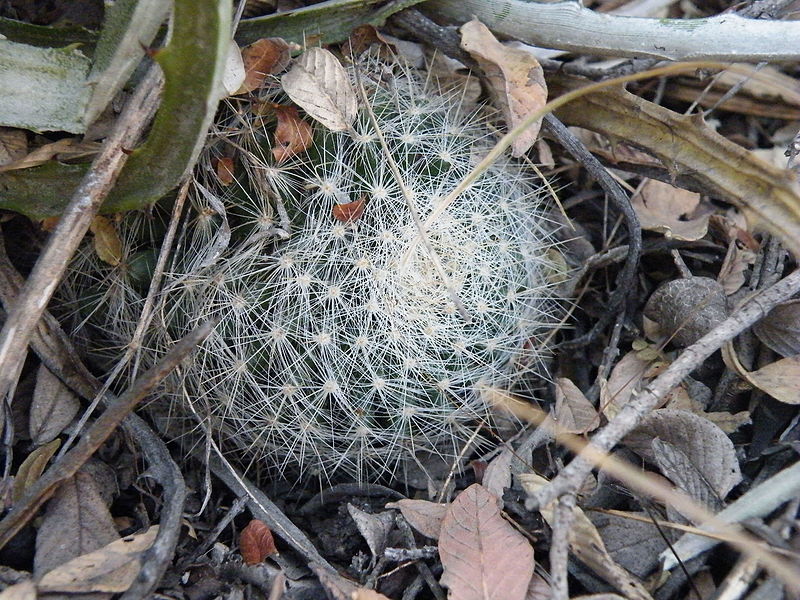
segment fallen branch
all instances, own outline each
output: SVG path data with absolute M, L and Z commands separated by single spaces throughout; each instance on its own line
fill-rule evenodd
M 519 0 L 431 0 L 423 5 L 424 11 L 451 22 L 464 23 L 476 17 L 494 32 L 540 46 L 582 54 L 674 60 L 704 60 L 730 62 L 792 61 L 800 59 L 800 29 L 794 21 L 776 21 L 743 18 L 733 13 L 698 19 L 656 19 L 607 15 L 585 8 L 576 1 L 551 3 Z

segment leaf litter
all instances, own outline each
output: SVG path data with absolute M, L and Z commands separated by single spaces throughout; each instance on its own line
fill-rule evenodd
M 204 573 L 220 584 L 266 589 L 277 581 L 276 573 L 297 575 L 275 597 L 324 588 L 331 597 L 368 600 L 405 597 L 407 589 L 419 589 L 413 597 L 448 597 L 454 600 L 546 598 L 552 593 L 547 552 L 553 538 L 566 535 L 571 556 L 595 577 L 570 577 L 568 597 L 614 597 L 597 577 L 628 598 L 652 598 L 675 571 L 662 571 L 654 558 L 674 536 L 639 518 L 686 520 L 672 507 L 629 494 L 625 481 L 599 475 L 572 510 L 572 529 L 558 532 L 553 505 L 525 508 L 525 496 L 547 485 L 569 458 L 551 439 L 570 433 L 588 436 L 626 411 L 680 352 L 722 324 L 739 303 L 791 268 L 792 259 L 771 249 L 769 231 L 796 252 L 792 237 L 800 224 L 790 209 L 798 184 L 786 171 L 766 165 L 735 143 L 743 141 L 736 118 L 747 119 L 751 144 L 769 145 L 772 132 L 798 108 L 796 73 L 772 66 L 753 78 L 721 106 L 715 104 L 735 83 L 732 71 L 706 85 L 694 77 L 666 78 L 663 97 L 713 108 L 722 125 L 715 132 L 697 116 L 685 118 L 654 102 L 638 84 L 585 96 L 557 112 L 565 123 L 599 132 L 588 145 L 632 192 L 630 201 L 645 231 L 645 257 L 615 342 L 611 330 L 600 341 L 574 352 L 558 351 L 550 367 L 554 380 L 539 384 L 538 401 L 555 416 L 552 432 L 496 430 L 497 446 L 482 457 L 487 470 L 471 472 L 465 458 L 436 476 L 420 458 L 428 487 L 395 482 L 390 490 L 374 483 L 336 491 L 313 512 L 295 511 L 290 500 L 280 503 L 339 572 L 313 562 L 316 579 L 302 578 L 282 556 L 294 554 L 288 539 L 264 522 L 232 516 L 225 531 L 213 529 L 226 509 L 224 492 L 187 519 L 186 547 L 204 538 L 210 544 L 202 568 L 190 565 L 184 573 L 194 586 Z M 724 358 L 701 365 L 663 399 L 662 407 L 643 415 L 617 451 L 637 469 L 657 473 L 712 513 L 724 512 L 750 484 L 796 461 L 782 441 L 796 438 L 799 373 L 795 299 L 779 305 L 752 332 L 724 350 Z M 131 586 L 158 531 L 132 518 L 133 508 L 110 507 L 89 469 L 72 477 L 47 504 L 36 527 L 36 549 L 27 563 L 39 579 L 18 584 L 15 593 L 119 593 Z M 272 153 L 276 166 L 313 149 L 316 127 L 345 132 L 353 128 L 358 100 L 334 49 L 311 48 L 292 61 L 293 46 L 278 38 L 268 38 L 242 49 L 242 84 L 234 91 L 244 99 L 280 82 L 290 101 L 275 107 Z M 541 66 L 529 52 L 500 42 L 480 21 L 461 24 L 461 46 L 475 61 L 508 131 L 546 103 L 548 90 L 557 95 L 575 81 Z M 579 164 L 559 151 L 557 141 L 547 140 L 570 215 L 597 261 L 582 284 L 575 321 L 583 327 L 603 311 L 604 295 L 626 240 Z M 24 420 L 13 432 L 15 447 L 29 444 L 10 488 L 9 506 L 49 467 L 79 408 L 78 398 L 42 365 Z M 6 130 L 7 170 L 43 165 L 75 143 L 68 138 L 21 152 L 19 130 Z M 748 424 L 777 409 L 787 411 L 773 443 L 747 464 L 737 449 L 750 444 Z M 110 266 L 120 266 L 125 258 L 111 218 L 100 217 L 92 227 L 97 255 Z M 369 202 L 362 198 L 335 205 L 332 220 L 355 227 Z M 388 53 L 398 50 L 374 27 L 350 39 L 350 55 L 378 42 Z M 238 148 L 213 163 L 222 184 L 236 188 Z M 119 438 L 101 458 L 134 471 L 130 440 Z M 539 140 L 539 123 L 513 142 L 512 155 L 524 156 Z M 777 190 L 772 204 L 745 182 L 747 176 Z M 669 250 L 679 252 L 691 273 L 676 268 Z M 715 592 L 714 578 L 696 578 L 695 585 Z M 134 523 L 140 534 L 121 537 L 122 523 Z M 764 103 L 778 102 L 782 112 L 765 114 Z M 223 567 L 230 560 L 244 561 L 236 574 Z M 530 464 L 520 465 L 519 456 L 532 448 Z M 616 510 L 613 515 L 589 512 L 588 507 Z M 394 564 L 386 558 L 392 550 L 405 558 Z M 729 572 L 711 563 L 719 580 Z M 669 145 L 661 134 L 666 130 L 676 135 Z M 650 329 L 637 331 L 646 316 Z M 193 475 L 198 490 L 206 485 Z

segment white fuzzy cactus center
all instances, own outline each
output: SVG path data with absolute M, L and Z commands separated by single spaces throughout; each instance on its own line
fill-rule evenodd
M 161 326 L 148 333 L 144 362 L 153 362 L 167 344 L 210 316 L 219 319 L 218 327 L 166 391 L 174 395 L 173 414 L 190 398 L 225 444 L 278 472 L 338 476 L 341 472 L 366 481 L 395 470 L 416 450 L 455 454 L 491 413 L 477 389 L 484 385 L 508 388 L 540 364 L 539 343 L 555 320 L 546 250 L 553 245 L 539 191 L 518 165 L 502 159 L 432 221 L 423 245 L 407 200 L 390 169 L 363 106 L 352 133 L 317 130 L 312 149 L 277 166 L 266 158 L 265 132 L 244 131 L 238 144 L 249 151 L 240 157 L 249 180 L 247 197 L 222 187 L 198 186 L 198 211 L 224 206 L 233 226 L 232 238 L 213 261 L 205 260 L 219 241 L 218 228 L 188 225 L 159 301 Z M 366 87 L 381 130 L 423 222 L 492 144 L 483 120 L 459 112 L 458 97 L 428 90 L 404 69 L 394 80 Z M 131 319 L 119 320 L 113 303 L 136 307 L 142 298 L 132 285 L 110 286 L 102 295 L 107 308 L 95 310 L 90 320 L 120 346 L 132 330 Z M 275 197 L 291 216 L 291 236 L 282 242 L 265 233 L 278 222 Z M 351 223 L 335 219 L 333 206 L 364 200 L 363 214 Z M 73 283 L 86 288 L 86 274 L 103 268 L 82 264 Z M 125 277 L 119 267 L 103 276 L 106 281 Z M 129 258 L 137 252 L 128 229 Z

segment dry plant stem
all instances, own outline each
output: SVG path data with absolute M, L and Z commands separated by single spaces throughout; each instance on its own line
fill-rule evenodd
M 27 345 L 55 289 L 61 280 L 71 258 L 87 231 L 91 222 L 114 183 L 127 158 L 125 150 L 134 147 L 145 125 L 152 117 L 157 107 L 161 77 L 159 67 L 153 66 L 129 102 L 80 185 L 59 221 L 9 314 L 0 334 L 0 398 L 5 397 L 15 384 L 20 366 L 25 359 Z
M 554 519 L 549 553 L 551 585 L 551 600 L 569 600 L 568 579 L 569 538 L 574 519 L 574 509 L 576 502 L 574 495 L 570 494 L 559 498 L 554 511 Z
M 425 11 L 452 22 L 463 23 L 477 17 L 494 32 L 540 46 L 582 54 L 678 60 L 708 60 L 748 62 L 797 60 L 800 56 L 800 32 L 794 22 L 743 18 L 732 13 L 697 19 L 663 19 L 617 16 L 599 13 L 574 2 L 557 2 L 553 3 L 519 0 L 435 0 L 425 3 Z
M 248 507 L 255 518 L 262 519 L 272 531 L 288 543 L 308 561 L 317 563 L 333 571 L 333 567 L 322 557 L 308 538 L 264 493 L 237 472 L 221 455 L 220 451 L 213 442 L 214 450 L 209 458 L 209 465 L 213 473 L 237 496 L 248 498 Z
M 642 249 L 642 238 L 640 224 L 628 197 L 619 185 L 597 159 L 588 151 L 583 143 L 562 123 L 553 114 L 546 114 L 543 120 L 544 127 L 553 134 L 569 153 L 584 166 L 589 173 L 605 191 L 613 204 L 623 216 L 628 234 L 628 249 L 624 266 L 617 276 L 615 283 L 615 289 L 608 301 L 605 310 L 586 335 L 563 344 L 561 348 L 573 348 L 590 343 L 616 317 L 618 321 L 624 318 L 624 306 L 626 298 L 635 293 L 637 288 L 636 284 L 637 270 Z
M 199 326 L 182 339 L 155 365 L 134 382 L 129 389 L 118 398 L 117 402 L 109 406 L 85 432 L 81 439 L 71 451 L 58 460 L 28 489 L 23 497 L 0 523 L 0 549 L 33 517 L 40 506 L 51 497 L 61 483 L 73 476 L 82 465 L 87 461 L 133 409 L 139 401 L 153 391 L 156 386 L 212 331 L 212 324 L 207 322 Z
M 626 405 L 620 411 L 607 425 L 592 437 L 591 445 L 594 450 L 607 453 L 664 399 L 666 394 L 677 385 L 716 350 L 764 316 L 776 305 L 800 291 L 800 269 L 792 273 L 775 285 L 754 297 L 721 324 L 684 351 L 668 368 Z M 538 505 L 542 507 L 563 494 L 576 492 L 593 467 L 593 463 L 579 455 L 559 473 L 557 477 L 535 495 Z
M 121 597 L 125 600 L 136 600 L 149 597 L 161 579 L 170 562 L 179 538 L 186 488 L 181 472 L 164 443 L 141 418 L 134 414 L 129 414 L 123 421 L 122 425 L 128 435 L 135 440 L 148 466 L 144 475 L 155 480 L 162 487 L 162 504 L 158 534 L 154 543 L 144 556 L 139 574 L 129 590 Z M 93 376 L 78 358 L 78 354 L 54 317 L 47 310 L 43 315 L 30 341 L 31 346 L 44 365 L 78 395 L 88 400 L 101 395 L 103 384 Z M 0 298 L 4 306 L 10 307 L 24 283 L 24 280 L 8 261 L 2 241 L 0 241 Z M 102 396 L 107 406 L 117 402 L 116 396 L 107 392 Z
M 212 530 L 198 546 L 187 556 L 181 559 L 177 570 L 181 572 L 193 564 L 212 547 L 222 533 L 234 519 L 243 512 L 248 500 L 247 496 L 243 496 L 236 499 L 232 505 L 221 519 L 220 518 Z
M 420 575 L 425 581 L 431 591 L 437 600 L 446 600 L 446 595 L 431 571 L 430 567 L 425 563 L 417 558 L 416 567 Z M 399 513 L 395 520 L 408 546 L 410 552 L 414 552 L 417 548 L 414 534 L 404 517 Z

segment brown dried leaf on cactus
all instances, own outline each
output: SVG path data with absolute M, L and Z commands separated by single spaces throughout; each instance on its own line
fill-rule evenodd
M 710 212 L 700 207 L 700 194 L 693 192 L 656 180 L 648 179 L 633 197 L 631 203 L 638 216 L 643 229 L 659 232 L 672 239 L 687 241 L 694 241 L 703 238 L 707 231 Z
M 461 47 L 471 55 L 480 65 L 491 85 L 497 102 L 503 113 L 508 129 L 513 129 L 529 115 L 543 107 L 547 101 L 547 89 L 541 66 L 532 54 L 522 49 L 507 47 L 500 43 L 483 23 L 475 19 L 461 26 Z M 541 123 L 541 119 L 515 140 L 512 145 L 512 156 L 519 157 L 528 151 L 537 139 Z
M 473 484 L 458 495 L 449 507 L 442 523 L 438 548 L 444 570 L 441 583 L 449 588 L 450 597 L 462 600 L 524 600 L 534 570 L 534 558 L 533 549 L 527 539 L 503 518 L 495 496 L 479 484 Z
M 355 120 L 358 108 L 357 96 L 350 82 L 350 78 L 342 65 L 332 53 L 322 48 L 311 48 L 299 57 L 289 72 L 282 76 L 281 82 L 284 90 L 293 101 L 306 111 L 306 113 L 332 131 L 344 131 L 350 129 Z
M 235 167 L 233 159 L 229 157 L 220 157 L 222 158 L 214 159 L 212 162 L 217 178 L 221 185 L 228 186 L 235 180 Z
M 122 243 L 117 233 L 116 228 L 111 220 L 102 216 L 96 216 L 90 226 L 90 230 L 94 235 L 94 248 L 99 258 L 103 261 L 113 266 L 119 265 L 123 254 Z
M 337 204 L 333 206 L 332 211 L 333 217 L 340 222 L 349 223 L 355 222 L 362 216 L 366 206 L 366 196 L 362 196 L 357 200 L 353 202 L 341 204 Z
M 273 536 L 268 526 L 262 521 L 254 519 L 241 531 L 239 542 L 240 546 L 240 553 L 246 565 L 255 565 L 263 562 L 265 558 L 277 552 Z
M 283 71 L 288 65 L 290 61 L 290 53 L 293 46 L 281 38 L 263 38 L 243 48 L 241 53 L 244 65 L 245 75 L 244 81 L 236 92 L 237 95 L 251 92 L 262 86 L 267 76 Z
M 313 138 L 311 124 L 301 119 L 296 108 L 291 106 L 279 106 L 274 107 L 277 120 L 277 124 L 275 132 L 275 142 L 272 151 L 273 156 L 277 163 L 281 163 L 290 158 L 304 151 L 312 144 Z

